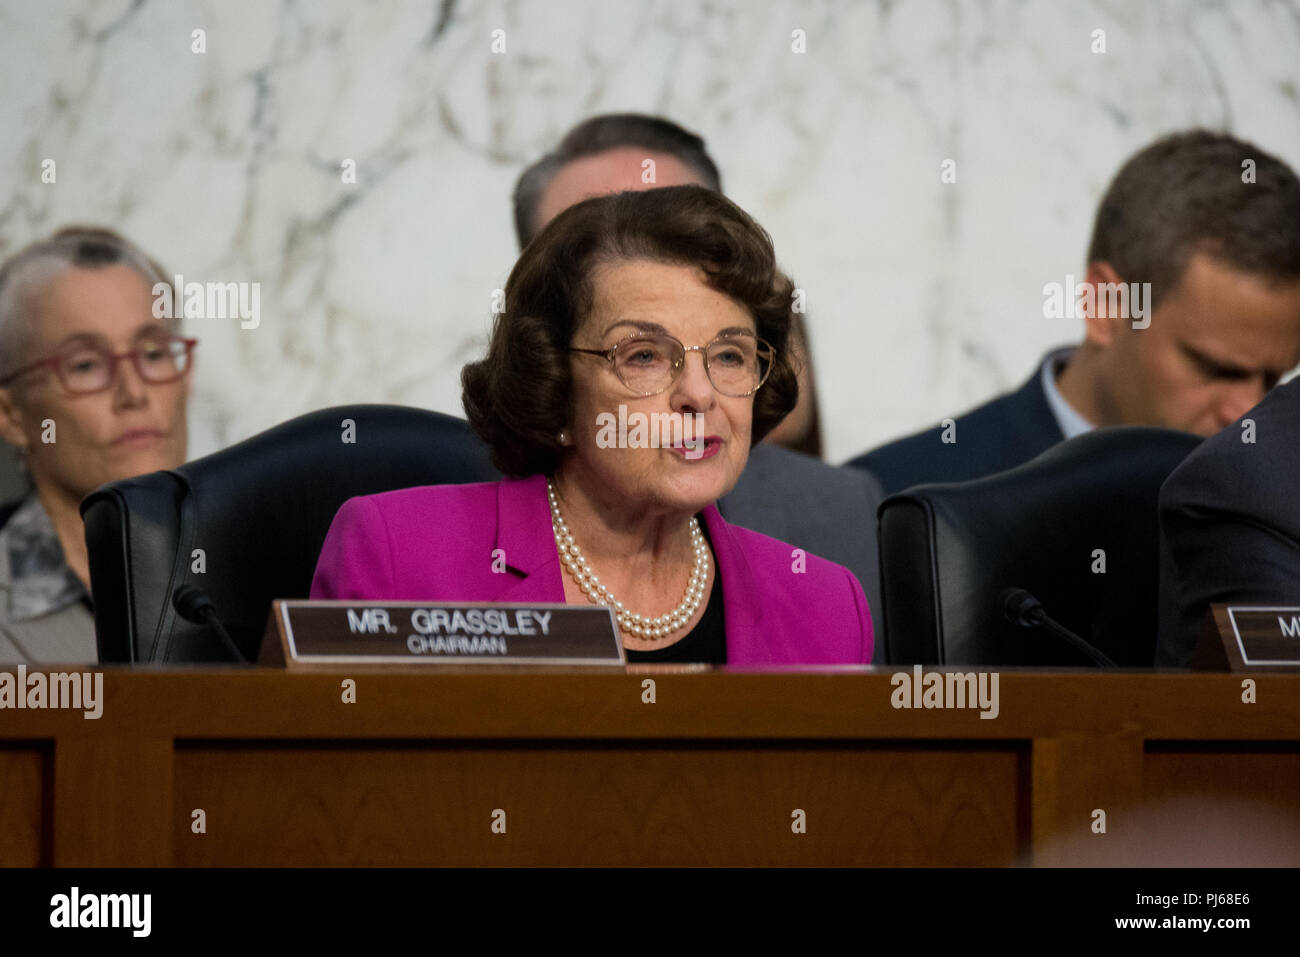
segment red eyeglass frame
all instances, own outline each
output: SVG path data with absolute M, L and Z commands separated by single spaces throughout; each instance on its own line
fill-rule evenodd
M 119 362 L 131 359 L 142 382 L 152 385 L 168 384 L 179 380 L 191 371 L 193 364 L 193 350 L 199 343 L 198 338 L 179 336 L 166 336 L 166 343 L 179 342 L 185 343 L 185 369 L 173 377 L 160 380 L 150 379 L 142 372 L 141 365 L 143 360 L 141 346 L 118 354 L 93 346 L 79 347 L 89 351 L 94 351 L 107 358 L 110 363 L 109 379 L 104 387 L 87 391 L 70 389 L 58 365 L 66 356 L 66 351 L 32 363 L 12 372 L 0 380 L 0 386 L 5 386 L 25 374 L 46 367 L 52 369 L 61 386 L 71 394 L 81 395 L 92 394 L 110 389 L 116 381 Z

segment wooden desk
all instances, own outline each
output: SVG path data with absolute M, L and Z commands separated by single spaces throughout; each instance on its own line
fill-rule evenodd
M 12 865 L 721 865 L 1300 864 L 1300 675 L 1256 676 L 1258 704 L 1243 704 L 1241 675 L 1051 673 L 1000 673 L 1000 716 L 988 721 L 973 710 L 897 710 L 891 706 L 891 668 L 806 672 L 443 671 L 418 674 L 290 674 L 272 670 L 104 671 L 104 717 L 86 721 L 79 711 L 0 710 L 0 863 Z M 356 704 L 342 703 L 342 679 L 356 681 Z M 645 679 L 655 680 L 655 704 L 642 703 Z M 1095 808 L 1106 812 L 1106 832 L 1093 834 Z M 191 829 L 195 808 L 206 815 L 206 834 Z M 792 831 L 795 810 L 806 815 L 806 834 Z M 491 829 L 496 810 L 505 811 L 505 834 Z

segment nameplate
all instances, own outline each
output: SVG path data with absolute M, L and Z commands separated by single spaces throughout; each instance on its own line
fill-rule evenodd
M 488 664 L 623 665 L 626 661 L 611 608 L 557 603 L 458 603 L 277 600 L 273 603 L 261 662 L 293 669 L 298 666 Z
M 1232 670 L 1267 668 L 1300 668 L 1300 606 L 1268 606 L 1214 605 L 1210 612 L 1222 653 L 1218 662 Z

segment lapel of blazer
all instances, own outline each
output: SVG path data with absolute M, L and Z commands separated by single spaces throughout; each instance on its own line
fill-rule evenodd
M 507 572 L 505 576 L 493 576 L 504 580 L 492 600 L 506 602 L 525 602 L 529 601 L 564 602 L 565 597 L 546 494 L 546 476 L 536 475 L 521 479 L 503 479 L 498 485 L 497 548 L 502 549 Z
M 1063 440 L 1065 436 L 1048 400 L 1042 382 L 1042 365 L 1053 355 L 1061 350 L 1059 346 L 1043 356 L 1030 379 L 1019 389 L 1009 396 L 1014 412 L 1012 424 L 1023 432 L 1034 451 L 1034 455 Z
M 503 550 L 507 571 L 506 580 L 491 600 L 505 602 L 565 602 L 559 559 L 555 547 L 545 489 L 545 477 L 539 475 L 521 479 L 503 479 L 498 486 L 497 547 Z M 722 584 L 728 660 L 735 663 L 763 663 L 773 660 L 771 646 L 759 625 L 762 618 L 761 591 L 742 547 L 733 538 L 732 529 L 712 504 L 702 511 L 716 560 L 717 574 Z
M 9 613 L 11 592 L 11 570 L 7 534 L 0 533 L 0 664 L 25 661 L 32 665 L 95 662 L 99 660 L 92 613 L 79 601 L 64 607 L 55 612 L 24 620 L 11 620 Z
M 772 649 L 766 636 L 759 626 L 762 618 L 761 595 L 757 580 L 742 548 L 733 538 L 731 526 L 724 520 L 715 505 L 710 505 L 702 511 L 715 557 L 718 576 L 722 585 L 728 662 L 740 664 L 761 663 L 772 660 Z

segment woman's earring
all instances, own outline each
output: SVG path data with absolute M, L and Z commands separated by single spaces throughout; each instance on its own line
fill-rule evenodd
M 565 445 L 569 445 L 569 435 L 566 429 L 561 429 L 557 436 L 558 444 Z

